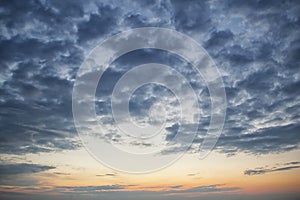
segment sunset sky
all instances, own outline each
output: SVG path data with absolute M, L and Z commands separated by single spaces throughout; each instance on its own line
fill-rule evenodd
M 36 199 L 81 200 L 86 199 L 117 200 L 134 200 L 205 199 L 210 200 L 225 199 L 300 200 L 300 9 L 300 1 L 242 1 L 238 0 L 216 1 L 131 1 L 29 0 L 0 0 L 0 7 L 0 185 L 0 200 Z M 74 122 L 72 107 L 73 90 L 79 70 L 93 49 L 112 36 L 132 28 L 159 27 L 178 31 L 190 37 L 203 47 L 218 68 L 226 94 L 226 115 L 223 130 L 212 152 L 203 159 L 199 159 L 199 152 L 210 125 L 212 104 L 205 78 L 195 73 L 193 66 L 181 57 L 170 52 L 148 48 L 131 51 L 114 60 L 99 81 L 93 103 L 97 117 L 89 121 L 90 125 L 83 129 L 95 139 L 99 138 L 129 152 L 147 153 L 159 147 L 166 147 L 156 156 L 161 157 L 179 154 L 184 156 L 171 163 L 151 172 L 136 174 L 122 170 L 122 166 L 113 169 L 104 161 L 96 157 L 80 138 Z M 198 108 L 191 106 L 198 115 L 196 136 L 187 151 L 182 148 L 186 141 L 178 140 L 180 144 L 171 143 L 182 125 L 185 134 L 189 134 L 191 122 L 179 123 L 181 109 L 191 105 L 179 105 L 179 100 L 169 88 L 156 84 L 147 84 L 135 89 L 129 101 L 130 120 L 136 124 L 158 124 L 166 116 L 166 123 L 159 137 L 159 143 L 136 139 L 122 133 L 116 123 L 111 107 L 112 94 L 119 80 L 135 67 L 149 63 L 160 63 L 170 67 L 185 77 L 198 98 Z M 107 155 L 137 167 L 146 165 L 102 151 Z M 170 80 L 171 75 L 153 70 L 152 75 Z M 137 73 L 136 80 L 146 77 Z M 178 80 L 171 84 L 185 85 Z M 87 71 L 87 81 L 79 84 L 89 84 Z M 100 125 L 101 130 L 93 126 Z M 194 114 L 190 119 L 195 120 Z M 96 68 L 100 66 L 90 64 Z

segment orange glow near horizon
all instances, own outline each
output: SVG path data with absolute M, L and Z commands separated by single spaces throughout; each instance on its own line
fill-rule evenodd
M 111 170 L 89 157 L 87 153 L 83 151 L 77 152 L 66 152 L 59 154 L 50 162 L 47 155 L 32 155 L 28 156 L 32 161 L 51 166 L 51 162 L 58 163 L 56 168 L 33 176 L 44 186 L 40 189 L 45 192 L 52 188 L 61 187 L 77 187 L 92 186 L 121 185 L 125 187 L 120 191 L 148 191 L 157 192 L 175 190 L 186 190 L 203 186 L 208 186 L 219 185 L 218 188 L 242 188 L 239 190 L 227 191 L 228 194 L 262 194 L 273 193 L 298 192 L 300 185 L 300 169 L 293 169 L 286 171 L 277 171 L 259 175 L 245 175 L 244 171 L 248 169 L 253 169 L 261 167 L 265 167 L 270 168 L 278 165 L 278 159 L 280 158 L 282 162 L 288 163 L 299 155 L 299 151 L 280 154 L 267 155 L 259 157 L 250 155 L 240 154 L 235 156 L 229 157 L 216 153 L 212 154 L 203 160 L 198 160 L 196 156 L 192 155 L 186 155 L 176 163 L 168 168 L 153 173 L 145 174 L 128 174 Z M 24 186 L 14 187 L 14 191 L 27 192 L 25 187 Z M 1 191 L 12 191 L 11 187 L 2 187 Z M 70 158 L 66 163 L 65 158 Z M 171 188 L 175 186 L 181 186 L 177 188 Z M 77 158 L 71 157 L 76 154 Z

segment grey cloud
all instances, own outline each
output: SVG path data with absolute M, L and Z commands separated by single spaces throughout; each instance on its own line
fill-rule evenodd
M 131 194 L 135 194 L 137 195 L 142 194 L 147 196 L 150 195 L 163 195 L 172 194 L 179 195 L 187 193 L 214 193 L 223 192 L 236 191 L 241 189 L 242 188 L 234 187 L 228 187 L 227 188 L 225 184 L 215 184 L 213 185 L 206 185 L 195 187 L 185 189 L 180 185 L 172 186 L 168 189 L 159 191 L 152 191 L 150 187 L 149 189 L 151 190 L 142 190 L 130 191 Z M 94 194 L 103 192 L 110 193 L 129 194 L 129 191 L 126 190 L 135 185 L 102 185 L 100 186 L 59 186 L 55 188 L 56 191 L 60 191 L 64 193 L 74 192 L 81 193 L 87 193 Z
M 223 135 L 219 140 L 216 149 L 222 152 L 227 153 L 232 153 L 232 149 L 236 152 L 242 151 L 245 152 L 257 154 L 264 154 L 272 152 L 281 152 L 288 151 L 299 148 L 299 125 L 290 125 L 286 126 L 271 127 L 259 130 L 254 133 L 250 134 L 244 134 L 240 132 L 234 133 L 230 136 Z M 237 137 L 236 135 L 240 135 Z
M 117 175 L 113 173 L 108 173 L 106 174 L 100 174 L 95 176 L 106 177 L 114 177 Z
M 2 95 L 1 96 L 1 134 L 0 132 L 1 144 L 0 149 L 2 153 L 27 153 L 46 152 L 56 150 L 73 149 L 79 146 L 74 137 L 74 132 L 71 109 L 71 98 L 72 84 L 71 80 L 75 77 L 74 65 L 79 65 L 83 56 L 81 50 L 73 44 L 71 40 L 66 40 L 62 37 L 52 38 L 43 38 L 51 33 L 52 26 L 48 24 L 61 24 L 63 27 L 68 19 L 62 17 L 63 13 L 54 11 L 51 6 L 44 5 L 37 1 L 19 2 L 12 1 L 8 2 L 2 1 L 4 11 L 4 15 L 1 20 L 5 28 L 12 33 L 11 37 L 5 37 L 8 35 L 1 29 L 1 48 L 0 52 L 1 62 L 4 66 L 1 70 L 5 76 L 1 86 Z M 28 23 L 35 28 L 40 30 L 39 34 L 30 30 L 24 34 L 20 34 L 23 22 Z M 33 23 L 33 19 L 49 26 L 47 30 L 43 30 L 43 25 Z M 70 134 L 59 135 L 50 130 L 63 131 Z M 67 11 L 71 11 L 73 6 Z
M 36 173 L 49 170 L 51 169 L 55 169 L 55 167 L 51 166 L 47 166 L 43 165 L 33 164 L 22 163 L 20 164 L 1 164 L 0 167 L 1 176 L 17 175 L 20 174 L 29 174 Z
M 228 99 L 227 118 L 224 131 L 216 150 L 230 155 L 241 151 L 254 154 L 289 151 L 299 148 L 299 130 L 300 110 L 298 93 L 299 79 L 298 75 L 299 57 L 299 19 L 300 7 L 297 1 L 274 2 L 262 1 L 241 2 L 228 0 L 217 3 L 213 1 L 168 1 L 151 3 L 136 1 L 129 5 L 128 2 L 106 1 L 99 2 L 95 1 L 29 1 L 25 2 L 13 1 L 1 1 L 0 58 L 1 65 L 0 98 L 1 115 L 0 152 L 5 153 L 28 153 L 47 152 L 55 150 L 74 149 L 79 147 L 72 119 L 71 104 L 71 93 L 77 70 L 88 51 L 107 36 L 132 27 L 155 26 L 173 28 L 193 37 L 203 45 L 216 62 L 223 76 Z M 107 70 L 102 78 L 102 84 L 97 89 L 97 95 L 105 97 L 96 102 L 97 114 L 104 120 L 106 125 L 112 124 L 110 101 L 110 95 L 117 80 L 128 70 L 137 65 L 149 62 L 156 62 L 170 65 L 187 77 L 201 98 L 200 105 L 203 109 L 202 118 L 199 125 L 199 134 L 194 143 L 201 143 L 209 122 L 209 94 L 203 81 L 194 72 L 189 64 L 170 53 L 151 50 L 130 52 L 114 62 L 112 69 Z M 143 95 L 138 94 L 131 101 L 132 114 L 144 115 L 154 99 L 145 99 Z M 153 94 L 164 94 L 162 88 L 156 88 Z M 169 134 L 166 139 L 168 141 L 174 133 L 168 128 Z M 261 122 L 260 126 L 255 125 L 257 121 Z M 61 131 L 67 134 L 56 134 Z
M 57 168 L 56 167 L 36 164 L 20 163 L 16 163 L 18 164 L 1 164 L 0 167 L 0 185 L 5 186 L 5 185 L 12 186 L 35 186 L 39 184 L 39 182 L 35 177 L 36 174 L 47 171 L 53 169 Z
M 293 162 L 286 163 L 283 165 L 295 165 L 300 164 L 300 162 L 295 161 Z
M 64 192 L 75 192 L 92 193 L 104 191 L 108 191 L 121 190 L 125 189 L 126 186 L 122 185 L 104 185 L 100 186 L 74 186 L 76 187 L 68 186 L 60 186 L 55 189 L 64 190 Z
M 176 135 L 179 129 L 180 125 L 177 123 L 169 127 L 166 127 L 166 131 L 167 131 L 169 132 L 166 137 L 166 140 L 172 140 Z
M 210 28 L 211 22 L 209 11 L 209 6 L 207 2 L 205 1 L 191 1 L 188 3 L 176 0 L 172 1 L 171 2 L 171 3 L 174 9 L 174 14 L 173 18 L 176 29 L 180 30 L 181 31 L 191 31 L 189 30 L 198 31 L 207 31 L 208 28 Z
M 297 51 L 297 44 L 299 28 L 299 15 L 295 12 L 299 9 L 299 5 L 294 1 L 274 4 L 269 2 L 254 1 L 248 2 L 227 1 L 220 5 L 215 7 L 216 11 L 219 11 L 228 18 L 232 17 L 232 12 L 237 13 L 233 19 L 237 22 L 232 24 L 228 20 L 228 26 L 224 24 L 219 24 L 218 20 L 213 21 L 223 29 L 213 32 L 205 44 L 208 51 L 215 59 L 220 68 L 224 70 L 228 73 L 224 78 L 228 100 L 227 118 L 224 131 L 216 147 L 217 150 L 230 155 L 240 152 L 244 152 L 256 154 L 289 151 L 299 148 L 299 122 L 297 93 L 298 78 L 294 77 L 294 69 L 290 68 L 288 58 L 292 58 L 294 54 L 286 54 L 290 51 Z M 230 34 L 220 37 L 223 39 L 220 43 L 216 33 L 221 32 L 226 30 L 230 31 Z M 262 127 L 256 127 L 255 122 L 261 121 Z M 287 35 L 287 31 L 293 34 Z M 278 58 L 284 58 L 280 61 Z
M 241 189 L 242 188 L 234 187 L 219 187 L 221 186 L 225 186 L 223 185 L 216 184 L 216 185 L 201 186 L 192 188 L 191 189 L 179 190 L 172 190 L 167 192 L 172 193 L 202 193 L 200 192 L 206 193 L 221 192 L 236 191 Z
M 177 185 L 169 187 L 172 189 L 176 189 L 184 187 L 181 185 Z
M 252 175 L 265 174 L 266 172 L 266 170 L 262 170 L 256 169 L 258 170 L 247 170 L 243 173 L 246 175 Z
M 155 21 L 155 19 L 152 23 L 151 19 L 152 18 L 148 19 L 144 16 L 140 14 L 139 14 L 132 13 L 128 14 L 124 20 L 124 24 L 128 26 L 129 27 L 133 28 L 146 27 L 157 27 L 155 26 L 164 27 L 166 22 L 167 21 L 160 21 L 162 20 L 160 17 L 159 21 Z
M 183 198 L 182 196 L 166 196 L 158 195 L 154 193 L 142 191 L 143 192 L 121 193 L 102 193 L 102 195 L 82 195 L 78 196 L 76 195 L 72 195 L 73 200 L 96 200 L 100 198 L 109 198 L 113 197 L 117 199 L 118 198 L 129 200 L 138 200 L 142 198 L 146 200 L 157 200 L 161 199 L 170 200 L 179 200 Z M 247 195 L 243 194 L 221 193 L 217 193 L 205 194 L 205 199 L 214 200 L 224 199 L 225 200 L 237 200 L 241 199 L 250 200 L 254 199 L 269 200 L 279 200 L 283 199 L 298 200 L 299 198 L 299 193 L 295 192 L 296 193 L 287 193 L 265 194 Z M 37 200 L 42 198 L 46 200 L 51 200 L 54 196 L 46 195 L 34 195 L 25 193 L 15 192 L 1 192 L 2 195 L 8 198 L 20 200 L 25 200 L 29 198 L 33 200 Z M 58 195 L 55 197 L 59 200 L 63 200 L 69 197 L 71 195 L 67 194 L 65 195 Z M 190 197 L 191 200 L 195 200 L 199 199 L 198 195 L 197 197 Z
M 202 173 L 190 173 L 188 174 L 187 175 L 187 176 L 194 177 L 194 176 L 198 176 Z
M 247 170 L 243 173 L 246 175 L 256 175 L 268 173 L 272 172 L 281 171 L 286 171 L 294 169 L 296 169 L 300 168 L 300 166 L 292 166 L 290 167 L 286 167 L 271 169 L 264 169 L 258 170 L 260 169 L 254 170 Z
M 72 174 L 69 173 L 57 172 L 56 172 L 53 173 L 56 175 L 68 176 Z
M 187 194 L 197 194 L 201 193 L 206 195 L 211 194 L 222 194 L 222 196 L 231 191 L 237 191 L 241 188 L 226 187 L 223 185 L 213 185 L 201 186 L 193 188 L 187 189 L 178 188 L 175 190 L 171 189 L 171 190 L 158 191 L 148 190 L 135 190 L 133 191 L 129 190 L 125 190 L 132 185 L 103 185 L 101 186 L 79 186 L 75 187 L 65 186 L 56 187 L 52 189 L 39 187 L 39 191 L 44 191 L 50 192 L 52 191 L 56 193 L 56 198 L 61 199 L 69 198 L 71 194 L 75 194 L 74 199 L 85 199 L 113 198 L 132 199 L 170 199 L 183 199 L 182 195 Z M 37 188 L 33 187 L 22 188 L 28 193 L 10 191 L 8 188 L 6 191 L 2 191 L 1 194 L 5 195 L 9 198 L 22 199 L 26 199 L 24 197 L 32 199 L 37 199 L 41 197 L 40 195 L 33 195 Z M 47 199 L 51 199 L 51 197 L 43 194 L 43 198 Z
M 296 169 L 300 168 L 300 165 L 296 165 L 300 163 L 298 162 L 289 162 L 291 163 L 286 163 L 284 164 L 280 167 L 271 167 L 273 168 L 263 167 L 254 169 L 246 170 L 244 172 L 245 175 L 249 175 L 250 176 L 255 175 L 259 175 L 274 172 L 286 171 L 294 169 Z M 290 166 L 287 166 L 288 165 Z
M 118 10 L 108 5 L 103 5 L 98 8 L 98 14 L 91 14 L 89 17 L 88 21 L 84 21 L 82 22 L 78 25 L 78 36 L 79 42 L 85 42 L 85 41 L 94 39 L 112 31 L 115 26 L 116 26 L 118 14 Z
M 233 34 L 230 30 L 223 30 L 219 31 L 214 31 L 211 35 L 209 39 L 205 42 L 204 46 L 210 48 L 214 47 L 215 46 L 219 46 L 223 45 L 229 41 L 232 40 L 234 35 Z

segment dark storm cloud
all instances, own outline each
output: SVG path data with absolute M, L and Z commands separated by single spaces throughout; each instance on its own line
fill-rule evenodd
M 71 109 L 71 101 L 72 89 L 77 70 L 90 49 L 108 36 L 133 27 L 156 26 L 176 29 L 191 36 L 203 45 L 216 62 L 223 76 L 228 100 L 227 116 L 224 131 L 217 145 L 217 150 L 230 155 L 239 152 L 244 152 L 256 154 L 288 151 L 299 148 L 300 139 L 299 130 L 300 113 L 299 96 L 299 58 L 300 38 L 299 19 L 300 7 L 298 1 L 224 1 L 220 2 L 210 1 L 169 1 L 159 2 L 135 1 L 131 2 L 103 1 L 30 1 L 0 1 L 0 26 L 0 62 L 1 66 L 0 87 L 0 153 L 33 153 L 69 149 L 74 149 L 79 147 L 74 128 Z M 112 68 L 106 71 L 102 79 L 102 84 L 97 91 L 100 96 L 96 103 L 97 114 L 108 124 L 114 125 L 111 117 L 110 96 L 115 83 L 126 71 L 134 66 L 150 62 L 158 62 L 172 66 L 191 80 L 192 87 L 200 94 L 200 105 L 204 112 L 199 125 L 199 134 L 194 143 L 201 143 L 209 122 L 209 94 L 203 81 L 195 75 L 188 64 L 170 54 L 160 51 L 145 50 L 130 53 L 117 60 Z M 135 97 L 131 99 L 130 106 L 132 112 L 135 116 L 144 115 L 154 102 L 154 98 L 148 98 L 137 92 Z M 176 127 L 171 126 L 166 130 L 168 134 L 166 140 L 169 141 L 176 133 Z M 157 87 L 154 92 L 157 96 L 166 94 L 164 89 Z
M 284 164 L 280 167 L 272 167 L 274 168 L 263 167 L 254 169 L 246 170 L 244 172 L 245 175 L 249 175 L 250 176 L 255 175 L 259 175 L 268 173 L 273 172 L 287 171 L 289 170 L 296 169 L 300 168 L 299 162 L 289 162 L 291 163 L 286 163 Z

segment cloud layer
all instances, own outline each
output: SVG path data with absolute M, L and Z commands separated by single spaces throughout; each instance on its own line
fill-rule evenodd
M 245 2 L 230 0 L 221 2 L 209 1 L 168 1 L 151 3 L 136 1 L 132 2 L 104 1 L 67 1 L 63 3 L 59 1 L 1 1 L 0 56 L 1 69 L 0 82 L 0 130 L 0 153 L 19 154 L 45 152 L 78 148 L 80 144 L 77 138 L 72 119 L 71 102 L 72 87 L 79 67 L 87 53 L 98 43 L 107 37 L 121 31 L 136 27 L 152 26 L 165 27 L 177 30 L 189 35 L 202 44 L 216 62 L 222 74 L 228 99 L 227 117 L 223 134 L 216 147 L 217 151 L 230 155 L 240 152 L 259 154 L 288 151 L 299 148 L 300 141 L 299 128 L 300 115 L 299 82 L 299 44 L 299 19 L 300 7 L 297 1 L 272 2 L 268 1 L 253 1 Z M 99 98 L 96 104 L 99 119 L 106 122 L 106 137 L 122 143 L 122 137 L 116 134 L 111 116 L 110 95 L 117 80 L 129 69 L 136 65 L 154 61 L 170 65 L 187 77 L 201 98 L 200 105 L 202 110 L 198 136 L 194 143 L 201 143 L 208 126 L 210 102 L 208 92 L 201 77 L 195 77 L 190 66 L 179 58 L 166 52 L 143 50 L 129 53 L 118 59 L 102 78 L 104 83 L 97 92 Z M 152 87 L 137 92 L 130 104 L 132 114 L 138 118 L 143 116 L 150 107 L 160 100 L 161 95 L 169 95 L 164 88 Z M 165 130 L 167 143 L 170 139 L 177 125 L 175 123 Z M 198 144 L 193 147 L 197 151 Z

